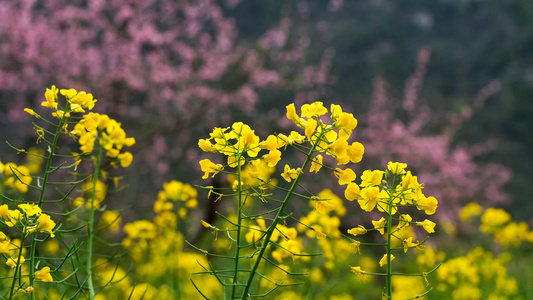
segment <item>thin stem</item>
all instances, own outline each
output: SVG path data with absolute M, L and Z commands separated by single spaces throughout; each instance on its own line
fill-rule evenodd
M 237 246 L 235 250 L 235 259 L 234 268 L 235 272 L 233 278 L 233 282 L 232 290 L 231 299 L 233 299 L 235 295 L 238 278 L 240 248 L 241 234 L 242 212 L 243 203 L 242 198 L 242 183 L 241 179 L 242 173 L 241 174 L 242 169 L 240 161 L 241 161 L 242 154 L 239 154 L 237 158 L 238 166 L 237 170 L 238 190 L 238 210 L 237 217 L 238 215 L 237 226 L 237 235 L 236 242 Z
M 16 266 L 14 269 L 13 280 L 11 286 L 9 299 L 11 300 L 14 295 L 14 289 L 17 277 L 17 274 L 21 268 L 21 263 L 20 263 L 22 255 L 22 250 L 24 246 L 25 235 L 24 232 L 21 241 L 21 243 L 19 249 L 18 257 L 17 259 Z M 32 275 L 31 277 L 30 275 L 30 279 L 33 279 Z M 33 262 L 30 264 L 33 265 Z
M 40 191 L 38 206 L 41 208 L 43 203 L 48 181 L 49 176 L 52 172 L 49 171 L 52 169 L 52 162 L 55 155 L 55 151 L 57 147 L 59 137 L 64 124 L 67 122 L 66 112 L 60 120 L 59 124 L 57 126 L 53 142 L 49 149 L 50 151 L 48 156 L 47 163 L 44 174 L 43 182 Z M 37 240 L 37 231 L 32 234 L 32 242 L 30 250 L 30 267 L 29 274 L 30 286 L 34 286 L 35 260 L 35 256 Z M 36 293 L 31 293 L 31 299 L 34 300 L 36 299 Z M 68 103 L 65 111 L 69 111 L 70 107 Z
M 386 247 L 387 251 L 387 278 L 386 282 L 387 286 L 387 293 L 388 299 L 392 299 L 392 284 L 391 251 L 391 240 L 393 233 L 391 232 L 392 226 L 391 221 L 392 223 L 392 214 L 393 204 L 391 198 L 389 194 L 389 203 L 388 212 L 387 219 L 388 217 L 387 224 L 387 243 Z
M 87 247 L 88 255 L 86 265 L 87 279 L 90 299 L 94 300 L 95 296 L 95 292 L 94 287 L 92 276 L 92 261 L 94 226 L 94 219 L 95 211 L 94 206 L 96 195 L 96 188 L 99 176 L 100 170 L 100 164 L 102 159 L 103 153 L 103 148 L 101 145 L 98 149 L 98 155 L 95 164 L 92 181 L 93 181 L 93 188 L 90 201 L 89 221 L 87 225 L 88 229 L 88 238 Z

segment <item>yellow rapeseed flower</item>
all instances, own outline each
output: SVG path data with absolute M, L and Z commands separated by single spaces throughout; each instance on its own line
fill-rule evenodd
M 301 113 L 302 117 L 311 118 L 316 116 L 318 117 L 323 115 L 327 113 L 328 112 L 327 108 L 323 107 L 323 102 L 317 101 L 311 104 L 306 104 L 302 105 L 301 109 Z
M 18 205 L 19 210 L 20 209 L 28 216 L 33 216 L 42 212 L 41 208 L 38 205 L 34 204 L 22 204 Z
M 321 168 L 323 164 L 323 159 L 322 155 L 317 155 L 312 161 L 310 169 L 310 172 L 314 172 L 317 173 Z
M 268 154 L 263 155 L 263 159 L 266 161 L 268 166 L 271 167 L 275 167 L 277 164 L 281 159 L 281 151 L 274 149 L 272 150 L 270 150 Z
M 293 181 L 291 180 L 297 178 L 298 174 L 298 170 L 296 169 L 291 169 L 289 165 L 286 164 L 284 168 L 284 172 L 280 175 L 288 182 L 289 182 Z
M 372 170 L 365 170 L 361 176 L 361 182 L 360 186 L 363 187 L 381 185 L 384 172 L 385 171 L 378 170 L 370 171 Z
M 387 256 L 385 253 L 384 255 L 381 259 L 379 263 L 380 266 L 383 266 L 387 264 Z M 395 259 L 395 256 L 391 254 L 391 259 L 390 259 L 391 261 Z
M 407 166 L 407 164 L 405 163 L 393 162 L 389 162 L 387 168 L 389 170 L 393 173 L 391 174 L 398 175 L 404 174 L 406 173 L 405 169 Z
M 8 258 L 6 262 L 6 266 L 7 265 L 13 269 L 19 264 L 23 264 L 25 262 L 25 258 L 23 257 L 24 256 L 20 257 L 20 263 L 18 257 L 16 258 Z
M 52 238 L 56 236 L 55 235 L 52 231 L 54 228 L 56 224 L 51 218 L 49 215 L 45 214 L 41 214 L 37 220 L 38 225 L 37 226 L 37 230 L 40 232 L 48 232 Z
M 349 183 L 345 191 L 345 196 L 348 201 L 358 200 L 361 195 L 361 191 L 359 187 L 355 182 L 350 182 L 352 183 Z
M 50 269 L 47 265 L 45 268 L 44 266 L 41 270 L 37 271 L 34 273 L 35 279 L 40 280 L 44 282 L 53 282 L 53 279 L 50 273 Z
M 208 178 L 210 173 L 213 173 L 212 177 L 213 177 L 221 171 L 223 170 L 223 166 L 220 164 L 216 164 L 212 162 L 208 159 L 204 159 L 199 162 L 201 167 L 202 172 L 205 172 L 203 176 L 202 175 L 203 180 Z
M 358 226 L 358 227 L 350 229 L 347 232 L 355 236 L 364 234 L 368 231 L 361 225 Z
M 375 229 L 379 231 L 383 236 L 386 227 L 387 221 L 383 216 L 380 220 L 376 221 L 372 220 L 372 224 L 373 224 Z
M 346 170 L 339 169 L 341 168 L 336 168 L 334 172 L 335 176 L 339 179 L 339 185 L 346 185 L 352 182 L 356 179 L 356 175 L 355 173 L 352 169 L 348 168 L 344 169 Z
M 43 101 L 41 104 L 42 106 L 50 108 L 56 110 L 58 105 L 57 100 L 58 89 L 57 88 L 55 85 L 52 85 L 51 89 L 46 88 L 45 97 L 46 101 Z
M 429 233 L 435 233 L 434 228 L 436 225 L 435 223 L 427 219 L 426 219 L 422 222 L 416 222 L 416 225 L 421 226 Z

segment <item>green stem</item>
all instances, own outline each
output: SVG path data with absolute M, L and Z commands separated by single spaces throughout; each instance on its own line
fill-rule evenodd
M 41 209 L 43 203 L 46 190 L 51 168 L 52 170 L 52 162 L 55 155 L 55 151 L 57 147 L 58 140 L 63 126 L 67 121 L 66 113 L 65 113 L 57 126 L 52 145 L 50 147 L 50 153 L 49 153 L 43 179 L 42 187 L 40 192 L 38 205 Z M 34 286 L 35 260 L 35 256 L 37 240 L 37 231 L 32 234 L 32 242 L 30 250 L 30 267 L 29 274 L 30 286 Z M 31 293 L 31 299 L 33 300 L 37 299 L 35 293 Z M 65 111 L 70 108 L 68 104 Z
M 238 278 L 240 246 L 241 231 L 242 215 L 242 209 L 243 205 L 242 200 L 242 192 L 241 175 L 242 177 L 241 170 L 241 166 L 240 162 L 241 158 L 241 155 L 238 155 L 237 159 L 238 165 L 237 173 L 238 187 L 238 209 L 237 232 L 236 245 L 235 256 L 235 262 L 234 267 L 235 273 L 234 273 L 232 289 L 231 299 L 233 299 L 235 295 Z
M 88 235 L 87 250 L 88 252 L 86 264 L 87 279 L 90 298 L 92 300 L 95 298 L 95 293 L 92 275 L 92 258 L 93 246 L 94 224 L 94 220 L 95 210 L 94 206 L 96 194 L 96 188 L 99 176 L 100 170 L 100 164 L 102 159 L 103 153 L 103 147 L 100 146 L 98 149 L 98 154 L 97 158 L 95 162 L 95 166 L 94 171 L 92 176 L 93 186 L 90 202 L 89 220 L 87 225 L 88 227 Z
M 263 245 L 260 249 L 258 255 L 249 275 L 248 280 L 241 298 L 243 300 L 247 299 L 248 292 L 250 288 L 255 274 L 266 250 L 269 245 L 271 237 L 276 228 L 277 225 L 284 214 L 284 211 L 288 204 L 300 180 L 303 173 L 306 169 L 311 160 L 317 145 L 321 138 L 323 133 L 317 140 L 307 155 L 306 159 L 301 169 L 302 170 L 295 179 L 291 187 L 287 193 L 285 198 L 277 214 L 272 223 L 268 229 L 264 238 Z
M 391 258 L 391 246 L 392 234 L 393 234 L 391 230 L 392 228 L 392 214 L 393 204 L 391 198 L 389 194 L 389 201 L 387 226 L 387 243 L 386 247 L 387 253 L 387 273 L 386 278 L 387 276 L 386 283 L 387 293 L 388 299 L 392 299 L 392 281 Z
M 11 286 L 9 299 L 11 300 L 14 295 L 14 289 L 16 282 L 17 277 L 17 273 L 19 273 L 21 268 L 21 263 L 20 263 L 22 255 L 22 251 L 24 244 L 25 237 L 23 232 L 23 238 L 22 236 L 21 243 L 19 249 L 18 257 L 16 266 L 14 270 L 14 272 L 12 284 Z M 31 275 L 29 279 L 33 279 Z M 32 293 L 32 297 L 33 299 L 33 294 L 35 293 Z M 33 265 L 33 264 L 34 263 L 30 264 Z

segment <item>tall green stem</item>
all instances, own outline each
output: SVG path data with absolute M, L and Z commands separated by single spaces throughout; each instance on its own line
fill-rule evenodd
M 285 209 L 287 206 L 293 194 L 304 171 L 307 167 L 309 163 L 312 159 L 312 156 L 320 139 L 323 136 L 321 135 L 311 149 L 307 155 L 306 159 L 301 169 L 302 170 L 295 179 L 291 187 L 287 193 L 285 198 L 277 214 L 272 223 L 268 229 L 265 235 L 262 247 L 261 247 L 255 262 L 252 268 L 246 285 L 241 298 L 243 300 L 247 299 L 248 292 L 250 288 L 255 274 L 266 250 L 269 245 L 271 237 L 276 228 L 277 225 L 284 214 Z
M 48 181 L 49 175 L 52 168 L 52 163 L 60 134 L 63 127 L 67 120 L 65 113 L 59 123 L 56 129 L 53 142 L 49 149 L 49 153 L 45 170 L 43 180 L 42 186 L 40 192 L 38 205 L 41 209 L 43 203 Z M 34 286 L 35 261 L 35 257 L 37 238 L 37 231 L 32 234 L 32 242 L 30 250 L 30 267 L 29 274 L 30 286 Z M 31 299 L 34 300 L 36 299 L 35 293 L 31 293 Z M 68 103 L 66 109 L 70 109 Z M 23 240 L 21 243 L 21 248 L 23 245 Z
M 237 176 L 238 184 L 238 206 L 237 235 L 236 244 L 237 244 L 235 252 L 235 262 L 234 267 L 235 273 L 234 273 L 232 290 L 231 299 L 233 299 L 235 295 L 236 288 L 238 279 L 239 267 L 240 244 L 241 233 L 242 213 L 243 202 L 242 201 L 242 189 L 241 174 L 242 170 L 240 162 L 241 158 L 240 153 L 237 158 L 238 166 L 237 170 L 238 172 Z
M 387 199 L 388 203 L 387 222 L 387 247 L 386 245 L 387 253 L 387 278 L 386 282 L 387 288 L 387 293 L 388 299 L 392 299 L 392 281 L 391 258 L 391 245 L 392 231 L 391 233 L 392 226 L 391 221 L 392 223 L 392 208 L 393 210 L 392 196 L 389 195 L 389 199 Z
M 94 171 L 92 177 L 93 188 L 91 196 L 90 203 L 89 220 L 87 225 L 88 227 L 87 258 L 86 265 L 87 279 L 90 298 L 92 300 L 95 298 L 95 292 L 93 283 L 92 272 L 92 254 L 93 250 L 94 220 L 95 210 L 94 206 L 96 194 L 96 188 L 99 176 L 100 170 L 100 165 L 103 154 L 103 147 L 99 145 L 97 160 L 96 158 Z
M 19 248 L 19 250 L 16 266 L 14 270 L 14 272 L 10 293 L 9 299 L 11 300 L 14 295 L 14 290 L 16 282 L 17 277 L 17 273 L 20 273 L 21 265 L 20 261 L 21 261 L 23 247 L 24 247 L 25 232 L 23 232 L 23 237 L 21 240 L 21 244 Z M 32 298 L 34 297 L 33 294 L 35 293 L 32 293 Z M 32 279 L 33 279 L 31 275 L 30 277 Z

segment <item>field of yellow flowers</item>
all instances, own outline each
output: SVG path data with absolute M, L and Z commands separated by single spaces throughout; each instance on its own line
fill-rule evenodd
M 205 186 L 174 180 L 167 181 L 153 198 L 150 219 L 132 219 L 129 206 L 111 210 L 106 200 L 109 194 L 121 195 L 131 187 L 121 171 L 131 165 L 135 157 L 128 149 L 136 143 L 135 137 L 125 132 L 120 121 L 103 114 L 91 112 L 99 103 L 91 93 L 53 86 L 45 91 L 42 107 L 24 109 L 31 117 L 37 145 L 27 149 L 7 143 L 25 162 L 0 161 L 0 252 L 5 263 L 0 269 L 0 298 L 9 299 L 319 299 L 328 300 L 379 299 L 533 299 L 532 276 L 524 266 L 533 263 L 531 256 L 533 233 L 526 222 L 516 223 L 505 209 L 482 206 L 483 201 L 468 203 L 457 212 L 455 220 L 438 217 L 441 204 L 447 201 L 445 196 L 438 199 L 424 185 L 425 180 L 405 163 L 393 161 L 356 173 L 355 165 L 365 160 L 365 145 L 356 139 L 358 120 L 339 105 L 316 102 L 297 107 L 293 104 L 286 106 L 286 117 L 295 130 L 259 136 L 252 127 L 241 122 L 218 125 L 197 146 L 206 154 L 198 161 Z M 199 210 L 202 203 L 218 203 L 214 216 L 203 216 Z

